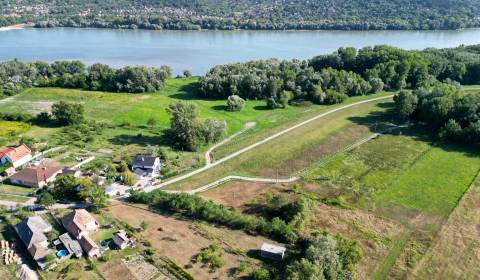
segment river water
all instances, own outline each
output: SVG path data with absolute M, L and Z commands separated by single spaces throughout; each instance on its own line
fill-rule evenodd
M 161 31 L 135 30 L 87 29 L 60 28 L 47 29 L 25 28 L 27 29 L 0 31 L 0 61 L 18 58 L 25 61 L 40 60 L 50 61 L 78 59 L 88 64 L 99 62 L 108 64 L 114 67 L 129 65 L 147 65 L 152 66 L 171 65 L 177 74 L 188 68 L 195 74 L 203 74 L 214 65 L 258 59 L 274 58 L 289 59 L 296 58 L 303 59 L 310 58 L 316 55 L 330 53 L 342 46 L 362 47 L 382 44 L 386 44 L 407 49 L 423 49 L 429 47 L 441 48 L 480 43 L 480 29 L 471 29 L 456 31 L 313 31 Z

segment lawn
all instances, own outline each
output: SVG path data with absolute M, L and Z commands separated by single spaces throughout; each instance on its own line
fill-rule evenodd
M 5 194 L 0 194 L 0 200 L 7 201 L 9 201 L 17 203 L 24 203 L 28 201 L 30 199 L 23 197 L 17 196 Z
M 35 189 L 26 187 L 18 186 L 2 183 L 0 183 L 0 193 L 10 194 L 23 195 L 28 195 L 33 193 L 37 190 Z
M 480 156 L 473 150 L 447 144 L 438 145 L 429 138 L 425 138 L 420 131 L 413 128 L 402 131 L 403 135 L 384 135 L 332 160 L 324 165 L 314 167 L 301 175 L 305 180 L 315 182 L 321 185 L 337 188 L 344 188 L 357 194 L 363 194 L 372 199 L 371 203 L 381 206 L 387 207 L 392 204 L 430 214 L 448 216 L 464 193 L 470 185 L 480 169 Z

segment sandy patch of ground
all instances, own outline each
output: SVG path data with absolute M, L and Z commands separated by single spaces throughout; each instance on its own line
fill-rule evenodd
M 127 266 L 131 275 L 132 273 L 135 277 L 135 279 L 143 280 L 147 280 L 151 279 L 156 276 L 159 272 L 157 268 L 151 264 L 145 261 L 143 257 L 139 255 L 135 255 L 130 258 L 131 259 L 125 260 L 127 259 L 122 259 L 123 264 Z M 161 278 L 157 278 L 155 279 L 159 279 Z M 163 273 L 162 276 L 164 276 Z M 128 278 L 131 279 L 133 278 Z
M 51 106 L 52 106 L 54 102 L 48 101 L 23 101 L 15 100 L 14 97 L 11 97 L 0 100 L 0 105 L 11 106 L 15 106 L 23 109 L 21 110 L 33 114 L 34 114 L 42 112 L 51 112 Z
M 181 266 L 191 264 L 192 259 L 204 248 L 214 243 L 220 243 L 215 237 L 216 233 L 210 226 L 200 229 L 190 221 L 164 215 L 160 215 L 147 210 L 122 204 L 118 204 L 111 207 L 109 213 L 113 217 L 126 222 L 137 228 L 143 220 L 150 225 L 147 230 L 141 233 L 143 238 L 149 240 L 157 252 L 158 256 L 167 256 L 172 259 Z M 208 268 L 198 264 L 193 265 L 193 268 L 186 270 L 190 273 L 197 279 L 227 279 L 233 277 L 233 273 L 241 262 L 246 257 L 230 253 L 232 247 L 239 248 L 246 252 L 252 249 L 257 249 L 261 242 L 261 238 L 250 236 L 240 231 L 233 231 L 219 228 L 222 232 L 219 236 L 226 236 L 226 233 L 239 234 L 232 238 L 235 243 L 228 246 L 223 243 L 221 247 L 224 251 L 223 259 L 226 265 L 217 271 L 211 272 Z
M 116 260 L 108 262 L 108 263 L 109 264 L 104 267 L 104 271 L 101 271 L 103 277 L 104 277 L 108 280 L 148 280 L 151 278 L 141 278 L 135 277 L 135 276 L 129 269 L 121 259 Z
M 416 267 L 412 278 L 419 279 L 480 279 L 480 176 L 471 188 L 460 201 L 459 205 L 452 213 L 440 232 L 438 237 L 434 244 Z

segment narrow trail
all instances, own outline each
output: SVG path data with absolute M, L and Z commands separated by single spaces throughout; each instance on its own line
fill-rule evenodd
M 291 183 L 297 181 L 300 177 L 292 177 L 284 179 L 260 178 L 262 177 L 250 177 L 240 176 L 230 175 L 232 176 L 227 176 L 211 183 L 196 189 L 187 191 L 165 191 L 171 193 L 180 193 L 195 194 L 204 192 L 219 186 L 229 181 L 236 180 L 241 181 L 245 181 L 263 183 Z
M 211 153 L 217 148 L 227 143 L 233 139 L 234 138 L 243 133 L 249 129 L 254 127 L 257 124 L 254 122 L 247 122 L 241 130 L 233 134 L 227 138 L 216 144 L 211 147 L 205 154 L 205 161 L 207 166 L 212 164 L 212 158 Z
M 161 183 L 144 189 L 145 192 L 150 192 L 157 189 L 162 188 L 175 183 L 186 179 L 203 172 L 207 170 L 239 156 L 263 144 L 273 140 L 289 132 L 306 125 L 312 122 L 332 114 L 336 112 L 344 110 L 359 105 L 381 100 L 389 99 L 393 97 L 393 95 L 388 95 L 386 96 L 378 97 L 357 102 L 342 106 L 320 114 L 316 116 L 292 126 L 286 129 L 276 133 L 272 135 L 241 149 L 210 164 L 202 167 L 180 176 L 171 179 Z

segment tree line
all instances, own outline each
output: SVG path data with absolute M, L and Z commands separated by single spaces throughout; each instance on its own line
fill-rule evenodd
M 408 91 L 401 91 L 394 98 L 398 114 L 402 119 L 421 121 L 437 132 L 442 139 L 454 141 L 463 144 L 475 147 L 480 147 L 480 96 L 476 93 L 466 93 L 456 84 L 437 83 L 433 86 L 420 88 L 412 92 Z
M 118 69 L 114 69 L 107 65 L 98 63 L 88 66 L 79 61 L 57 61 L 51 64 L 42 61 L 30 62 L 24 63 L 16 59 L 0 63 L 0 95 L 13 95 L 26 88 L 34 86 L 45 87 L 56 87 L 71 88 L 100 91 L 126 92 L 131 93 L 153 92 L 162 88 L 166 79 L 171 76 L 172 69 L 168 66 L 164 66 L 157 68 L 142 66 L 129 66 Z
M 222 1 L 206 0 L 190 1 L 186 0 L 134 1 L 130 0 L 112 1 L 99 1 L 89 0 L 52 2 L 47 0 L 37 0 L 34 4 L 27 0 L 15 0 L 13 1 L 0 1 L 0 26 L 24 22 L 35 22 L 37 27 L 54 27 L 58 26 L 73 27 L 113 28 L 134 29 L 169 29 L 180 30 L 215 29 L 230 30 L 234 29 L 271 30 L 300 29 L 305 30 L 327 29 L 344 30 L 399 30 L 412 29 L 419 30 L 456 29 L 480 26 L 479 12 L 480 2 L 476 0 L 445 0 L 441 1 L 407 0 L 367 0 L 363 1 L 345 0 L 329 0 L 307 1 L 303 0 L 279 1 L 226 0 Z
M 342 48 L 331 54 L 316 56 L 309 60 L 300 60 L 282 61 L 275 59 L 254 61 L 215 66 L 204 76 L 200 80 L 200 94 L 205 97 L 216 98 L 226 98 L 230 96 L 238 96 L 244 99 L 266 99 L 269 107 L 274 108 L 284 107 L 292 100 L 308 100 L 318 104 L 328 104 L 339 103 L 349 96 L 358 96 L 376 93 L 383 90 L 399 90 L 407 88 L 413 89 L 434 84 L 437 80 L 446 81 L 456 81 L 466 84 L 475 84 L 480 83 L 480 45 L 447 49 L 427 49 L 423 51 L 410 51 L 383 45 L 372 47 L 366 47 L 358 50 L 350 47 Z

